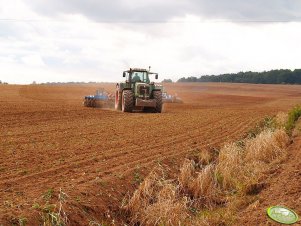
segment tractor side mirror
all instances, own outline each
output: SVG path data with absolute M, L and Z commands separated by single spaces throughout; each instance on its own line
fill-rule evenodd
M 123 77 L 126 77 L 126 72 L 123 72 Z
M 156 74 L 155 77 L 155 79 L 158 79 L 158 74 Z

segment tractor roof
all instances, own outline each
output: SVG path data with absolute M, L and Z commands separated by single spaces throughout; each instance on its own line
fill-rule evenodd
M 131 69 L 126 72 L 128 72 L 132 71 L 139 72 L 147 72 L 147 70 L 146 69 L 136 68 L 129 68 Z

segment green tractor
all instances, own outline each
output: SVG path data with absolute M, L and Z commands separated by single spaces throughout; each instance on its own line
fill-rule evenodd
M 123 72 L 123 77 L 125 77 L 127 81 L 116 84 L 115 103 L 115 109 L 120 110 L 124 112 L 132 112 L 138 110 L 148 112 L 152 112 L 161 113 L 163 104 L 162 97 L 162 86 L 156 84 L 150 81 L 150 75 L 154 75 L 156 80 L 158 78 L 158 74 L 145 69 L 131 68 L 132 69 Z

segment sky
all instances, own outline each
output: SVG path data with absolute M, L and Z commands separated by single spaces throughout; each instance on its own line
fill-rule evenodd
M 275 69 L 292 69 L 301 68 L 301 0 L 295 0 L 163 0 L 110 0 L 12 0 L 8 1 L 0 0 L 0 80 L 11 83 L 22 84 L 49 82 L 87 82 L 91 81 L 102 82 L 114 82 L 123 80 L 121 72 L 132 67 L 147 68 L 151 66 L 153 71 L 159 73 L 159 81 L 168 78 L 175 81 L 181 77 L 205 75 L 209 74 L 234 73 L 241 71 L 261 71 Z

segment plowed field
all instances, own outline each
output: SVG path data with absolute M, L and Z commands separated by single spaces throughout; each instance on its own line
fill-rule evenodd
M 157 164 L 166 164 L 175 169 L 181 164 L 185 156 L 196 150 L 218 147 L 225 142 L 239 139 L 260 120 L 267 115 L 272 115 L 281 110 L 287 111 L 289 107 L 301 102 L 301 86 L 283 85 L 210 84 L 167 84 L 168 93 L 177 93 L 183 100 L 184 104 L 165 104 L 163 114 L 123 113 L 108 109 L 83 108 L 82 97 L 89 94 L 93 94 L 98 87 L 104 87 L 109 91 L 114 91 L 114 84 L 59 86 L 34 85 L 26 86 L 0 85 L 0 224 L 9 225 L 26 218 L 29 225 L 37 225 L 41 219 L 41 210 L 36 206 L 48 203 L 56 203 L 60 188 L 68 195 L 65 209 L 71 225 L 87 225 L 94 221 L 100 222 L 104 219 L 121 218 L 116 211 L 127 194 L 131 194 L 146 174 Z

